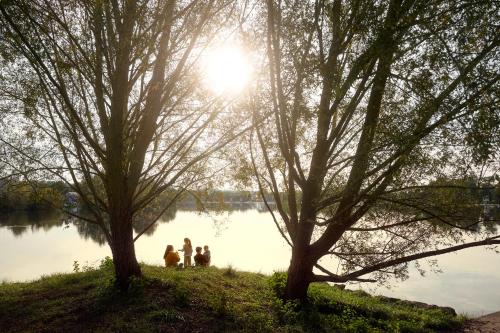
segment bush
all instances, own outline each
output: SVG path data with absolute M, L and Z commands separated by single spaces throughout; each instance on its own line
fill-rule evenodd
M 285 292 L 287 280 L 287 273 L 285 272 L 275 272 L 271 277 L 269 280 L 269 284 L 271 288 L 275 294 L 279 299 L 284 299 Z
M 224 272 L 223 275 L 227 277 L 233 278 L 237 277 L 236 271 L 230 264 Z
M 110 271 L 112 272 L 114 270 L 114 266 L 112 258 L 108 256 L 105 257 L 105 258 L 101 260 L 99 267 L 101 270 Z

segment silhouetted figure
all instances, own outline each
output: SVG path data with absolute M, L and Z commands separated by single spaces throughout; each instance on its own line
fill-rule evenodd
M 206 266 L 210 266 L 211 260 L 211 253 L 209 249 L 209 246 L 207 245 L 204 246 L 204 251 L 203 256 L 204 256 L 207 263 L 206 262 Z
M 191 266 L 191 258 L 193 250 L 192 247 L 191 242 L 189 238 L 184 238 L 184 243 L 182 251 L 184 252 L 184 267 L 188 267 Z
M 178 262 L 180 261 L 180 259 L 179 255 L 174 249 L 173 245 L 168 245 L 165 252 L 164 256 L 165 262 L 166 267 L 176 267 Z
M 207 266 L 207 262 L 208 263 L 204 255 L 201 253 L 202 249 L 201 247 L 196 247 L 196 254 L 194 257 L 195 265 L 198 266 Z

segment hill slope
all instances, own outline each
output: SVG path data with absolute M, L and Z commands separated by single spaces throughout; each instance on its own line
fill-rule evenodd
M 0 331 L 5 332 L 421 332 L 454 331 L 462 325 L 464 318 L 454 316 L 440 309 L 425 309 L 404 301 L 390 300 L 355 291 L 343 291 L 325 284 L 313 284 L 310 289 L 310 303 L 301 307 L 292 303 L 284 304 L 275 295 L 280 292 L 286 278 L 284 274 L 276 274 L 271 277 L 260 274 L 240 272 L 231 269 L 205 268 L 191 268 L 180 270 L 154 266 L 143 265 L 144 279 L 134 281 L 126 294 L 114 288 L 111 260 L 104 260 L 99 269 L 85 268 L 84 272 L 52 275 L 30 283 L 4 283 L 0 285 Z

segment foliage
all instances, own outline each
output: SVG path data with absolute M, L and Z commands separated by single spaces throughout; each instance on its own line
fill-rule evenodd
M 479 196 L 487 179 L 493 179 L 500 167 L 499 50 L 498 27 L 498 4 L 493 1 L 388 1 L 267 1 L 261 10 L 260 21 L 265 30 L 248 29 L 266 39 L 268 78 L 247 104 L 259 124 L 248 138 L 246 149 L 234 159 L 247 161 L 241 169 L 252 169 L 262 197 L 272 193 L 276 208 L 273 217 L 280 232 L 293 249 L 285 295 L 289 299 L 306 299 L 308 284 L 315 281 L 366 281 L 383 283 L 389 274 L 402 279 L 407 278 L 409 262 L 469 247 L 500 244 L 500 236 L 493 226 L 495 219 L 486 218 L 486 208 Z M 340 263 L 337 275 L 319 264 L 322 257 L 334 256 Z
M 270 277 L 269 282 L 271 288 L 275 294 L 279 299 L 284 299 L 285 295 L 286 284 L 287 278 L 287 273 L 285 272 L 276 272 Z
M 210 157 L 236 139 L 249 125 L 248 117 L 227 107 L 228 102 L 209 93 L 199 85 L 201 52 L 213 44 L 217 32 L 234 19 L 233 13 L 239 4 L 229 0 L 203 1 L 177 1 L 155 0 L 117 2 L 101 1 L 23 1 L 0 1 L 1 44 L 13 51 L 10 55 L 2 50 L 0 60 L 7 65 L 0 68 L 2 117 L 0 143 L 7 153 L 9 169 L 28 178 L 60 179 L 78 195 L 89 214 L 81 219 L 99 228 L 111 247 L 122 244 L 119 250 L 112 249 L 119 284 L 126 290 L 129 277 L 141 275 L 134 251 L 133 228 L 139 229 L 136 238 L 147 232 L 187 189 L 212 177 Z M 3 162 L 0 171 L 3 177 Z
M 19 210 L 45 210 L 59 208 L 64 204 L 64 194 L 69 190 L 60 182 L 44 182 L 40 181 L 32 182 L 8 180 L 10 181 L 0 182 L 0 210 L 5 212 Z
M 230 264 L 224 272 L 224 276 L 231 278 L 233 278 L 237 277 L 237 273 L 235 269 L 234 269 Z
M 100 263 L 99 268 L 103 270 L 110 271 L 114 268 L 112 259 L 108 256 L 106 256 Z
M 306 298 L 309 282 L 383 281 L 390 274 L 405 279 L 409 262 L 474 246 L 500 244 L 499 238 L 477 197 L 483 179 L 498 170 L 499 133 L 498 7 L 495 1 L 350 1 L 267 1 L 265 5 L 251 1 L 178 1 L 156 0 L 107 2 L 21 0 L 0 2 L 1 90 L 2 131 L 0 153 L 8 162 L 0 164 L 0 177 L 10 170 L 26 178 L 59 179 L 79 195 L 89 214 L 81 218 L 92 226 L 84 229 L 95 236 L 94 227 L 102 231 L 100 238 L 111 246 L 118 283 L 126 290 L 131 277 L 142 275 L 135 256 L 134 240 L 152 231 L 157 220 L 187 192 L 200 195 L 195 204 L 201 206 L 203 197 L 224 208 L 225 193 L 204 191 L 195 184 L 206 184 L 211 190 L 222 158 L 233 159 L 236 180 L 251 186 L 250 169 L 267 207 L 271 195 L 278 214 L 272 214 L 276 225 L 293 250 L 284 298 Z M 227 27 L 238 27 L 243 39 L 268 54 L 246 101 L 238 105 L 208 93 L 199 86 L 202 53 L 216 41 L 228 39 Z M 331 255 L 340 260 L 339 275 L 319 265 L 322 257 Z M 239 154 L 222 151 L 245 133 L 249 133 Z M 470 189 L 469 179 L 478 179 L 475 191 Z M 312 274 L 315 266 L 324 274 Z M 52 193 L 44 192 L 41 197 L 52 197 Z

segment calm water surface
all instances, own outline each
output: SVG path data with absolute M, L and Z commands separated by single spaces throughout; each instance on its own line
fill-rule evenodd
M 232 266 L 236 269 L 270 274 L 277 270 L 286 270 L 290 257 L 290 250 L 276 229 L 269 214 L 253 210 L 206 214 L 186 211 L 177 211 L 168 217 L 169 221 L 160 221 L 153 230 L 141 237 L 136 243 L 137 260 L 150 264 L 164 265 L 163 254 L 167 244 L 171 244 L 178 249 L 182 247 L 183 237 L 190 237 L 194 246 L 209 245 L 212 253 L 212 264 L 219 267 Z M 81 265 L 97 265 L 102 258 L 111 255 L 110 249 L 96 230 L 85 224 L 61 223 L 61 218 L 54 215 L 29 215 L 24 212 L 0 217 L 0 280 L 15 281 L 33 280 L 41 276 L 57 272 L 72 272 L 75 260 Z M 349 285 L 351 289 L 362 288 L 372 293 L 454 307 L 458 312 L 479 315 L 500 310 L 500 254 L 480 247 L 438 257 L 442 273 L 429 273 L 423 278 L 415 270 L 411 270 L 410 278 L 403 282 L 393 282 L 390 289 L 365 284 L 361 286 L 357 284 Z M 330 267 L 336 267 L 335 262 L 329 261 Z

